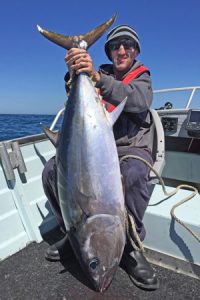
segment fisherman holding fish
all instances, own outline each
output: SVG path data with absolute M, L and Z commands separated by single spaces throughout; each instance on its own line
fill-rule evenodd
M 66 88 L 68 95 L 70 92 L 70 84 L 73 74 L 87 73 L 91 78 L 95 86 L 98 90 L 106 109 L 110 112 L 122 102 L 127 96 L 127 101 L 123 110 L 120 116 L 114 125 L 113 130 L 119 158 L 128 155 L 136 155 L 153 164 L 152 153 L 151 155 L 152 135 L 151 119 L 149 111 L 152 101 L 152 90 L 149 70 L 140 62 L 136 58 L 140 52 L 141 48 L 138 34 L 134 29 L 126 25 L 121 25 L 114 28 L 108 33 L 105 45 L 105 53 L 112 64 L 107 64 L 101 65 L 98 71 L 94 67 L 93 60 L 86 49 L 72 48 L 66 54 L 65 59 L 69 72 L 65 75 Z M 142 242 L 145 237 L 145 231 L 143 219 L 150 197 L 148 189 L 149 183 L 149 167 L 141 161 L 130 157 L 122 161 L 120 166 L 125 192 L 125 204 L 129 213 L 132 215 L 135 222 L 137 234 Z M 145 257 L 142 251 L 133 248 L 128 238 L 122 259 L 122 263 L 133 282 L 139 287 L 148 290 L 157 289 L 159 285 L 157 277 L 153 269 Z M 59 204 L 56 182 L 56 167 L 55 158 L 51 158 L 47 163 L 43 172 L 43 182 L 44 190 L 51 204 L 54 213 L 63 231 L 65 232 L 65 228 Z M 67 234 L 63 239 L 48 248 L 46 254 L 46 258 L 52 261 L 60 260 L 62 255 L 66 257 L 69 246 Z M 130 232 L 131 237 L 137 245 L 137 241 L 134 235 Z M 102 153 L 102 161 L 104 154 Z

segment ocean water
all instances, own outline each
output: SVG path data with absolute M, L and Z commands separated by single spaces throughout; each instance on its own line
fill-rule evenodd
M 4 141 L 21 137 L 23 137 L 31 135 L 43 133 L 43 132 L 40 126 L 40 122 L 42 122 L 45 126 L 50 127 L 50 126 L 53 121 L 55 117 L 55 115 L 39 115 L 19 114 L 0 114 L 0 141 Z M 55 129 L 59 129 L 60 126 L 62 121 L 61 118 L 55 128 Z

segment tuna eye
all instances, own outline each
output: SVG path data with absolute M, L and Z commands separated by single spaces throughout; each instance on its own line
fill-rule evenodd
M 91 260 L 89 264 L 89 267 L 93 270 L 95 270 L 98 265 L 99 265 L 99 261 L 98 258 L 95 258 Z

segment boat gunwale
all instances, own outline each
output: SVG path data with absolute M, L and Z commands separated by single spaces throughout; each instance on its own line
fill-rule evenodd
M 7 147 L 9 147 L 11 143 L 16 142 L 18 142 L 18 144 L 24 146 L 22 145 L 27 145 L 32 143 L 37 142 L 48 140 L 49 140 L 45 134 L 44 133 L 40 134 L 36 134 L 28 136 L 16 138 L 10 140 L 0 141 L 0 147 L 3 142 L 6 146 Z

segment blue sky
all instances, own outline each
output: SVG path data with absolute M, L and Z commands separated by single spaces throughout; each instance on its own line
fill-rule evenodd
M 49 30 L 67 35 L 74 35 L 86 33 L 109 18 L 117 12 L 117 19 L 112 27 L 121 24 L 127 24 L 135 28 L 140 37 L 142 49 L 141 53 L 138 57 L 151 71 L 153 85 L 154 89 L 200 85 L 200 4 L 200 0 L 170 0 L 166 1 L 152 0 L 129 1 L 107 0 L 95 1 L 39 0 L 30 1 L 24 0 L 16 0 L 8 1 L 2 0 L 0 6 L 0 34 L 1 38 L 0 53 L 0 113 L 22 113 L 55 114 L 63 105 L 66 98 L 63 78 L 66 71 L 66 66 L 64 60 L 65 50 L 43 38 L 36 29 L 37 24 Z M 88 50 L 93 58 L 96 67 L 108 61 L 104 52 L 105 35 Z

